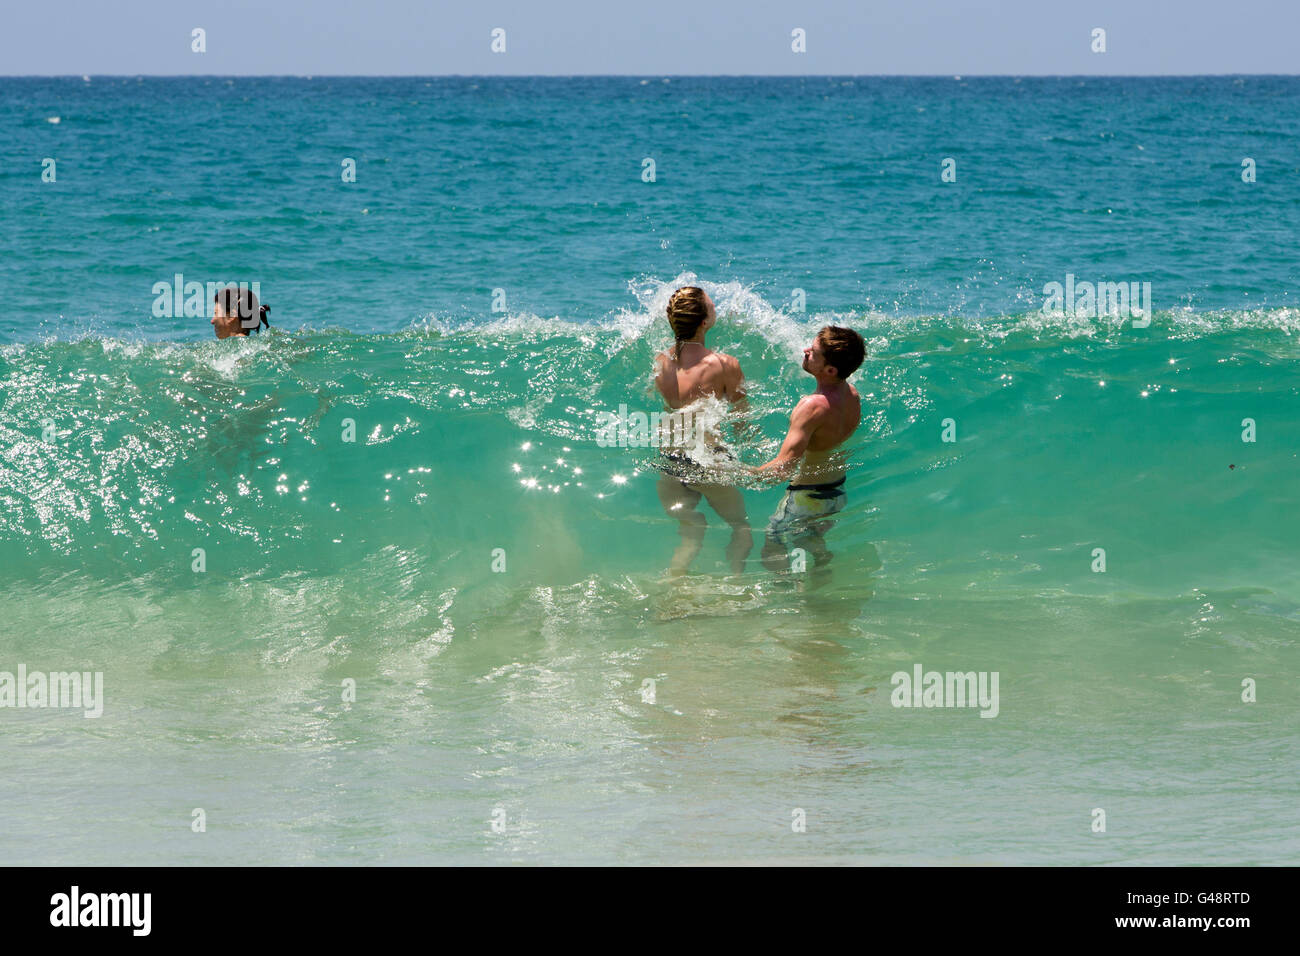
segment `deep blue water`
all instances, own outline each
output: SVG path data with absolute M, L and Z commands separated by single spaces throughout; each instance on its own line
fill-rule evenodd
M 105 715 L 0 708 L 0 859 L 37 862 L 655 862 L 768 860 L 999 863 L 1294 863 L 1300 842 L 1296 800 L 1300 603 L 1297 364 L 1300 197 L 1300 80 L 1293 78 L 171 79 L 0 79 L 0 666 L 103 671 Z M 792 405 L 810 386 L 796 359 L 818 327 L 833 320 L 862 330 L 870 358 L 854 379 L 865 405 L 828 578 L 782 581 L 756 567 L 728 579 L 717 519 L 687 582 L 661 580 L 678 531 L 659 505 L 648 451 L 597 445 L 601 411 L 656 407 L 646 389 L 653 355 L 670 342 L 662 311 L 672 288 L 697 281 L 719 304 L 711 344 L 738 356 L 749 380 L 757 433 L 734 444 L 751 465 L 774 454 Z M 188 282 L 257 281 L 275 329 L 248 340 L 215 342 L 205 315 L 167 316 L 154 289 L 180 273 Z M 999 716 L 891 707 L 891 676 L 924 668 L 1001 673 Z M 1044 312 L 1045 286 L 1066 281 L 1149 283 L 1154 317 Z M 760 533 L 781 492 L 746 488 L 746 508 Z M 209 834 L 190 834 L 192 808 L 209 810 Z M 792 809 L 808 811 L 808 832 L 792 834 Z

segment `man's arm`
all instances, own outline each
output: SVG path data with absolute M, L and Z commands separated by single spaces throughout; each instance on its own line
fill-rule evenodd
M 818 425 L 823 410 L 815 396 L 805 396 L 796 406 L 792 413 L 789 430 L 778 455 L 771 461 L 755 469 L 755 473 L 772 481 L 788 480 L 798 466 Z

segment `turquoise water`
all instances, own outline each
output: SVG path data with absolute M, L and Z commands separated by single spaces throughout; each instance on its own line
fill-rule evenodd
M 103 671 L 105 712 L 0 708 L 0 860 L 47 863 L 598 862 L 1295 863 L 1300 846 L 1296 803 L 1300 598 L 1294 493 L 1300 425 L 1296 394 L 1300 80 L 1287 78 L 1095 79 L 92 79 L 0 80 L 0 123 L 11 146 L 0 184 L 0 669 Z M 652 355 L 670 342 L 661 311 L 672 288 L 700 282 L 719 306 L 711 344 L 738 356 L 750 380 L 756 432 L 733 446 L 751 464 L 772 457 L 807 378 L 798 351 L 829 320 L 859 328 L 870 348 L 856 381 L 865 405 L 829 570 L 778 578 L 758 566 L 729 577 L 716 516 L 689 579 L 662 577 L 678 536 L 657 501 L 651 448 L 601 448 L 595 437 L 601 411 L 657 408 L 647 390 Z M 154 283 L 257 280 L 276 329 L 248 340 L 214 342 L 205 317 L 155 317 Z M 923 669 L 999 673 L 999 712 L 891 707 L 891 675 Z M 1044 285 L 1067 277 L 1152 283 L 1152 322 L 1043 313 Z M 756 532 L 779 503 L 779 489 L 744 491 Z M 340 181 L 342 159 L 356 159 L 357 182 Z

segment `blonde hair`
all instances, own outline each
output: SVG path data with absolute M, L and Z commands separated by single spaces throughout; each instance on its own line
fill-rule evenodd
M 708 317 L 709 305 L 708 298 L 703 288 L 691 286 L 677 289 L 671 296 L 667 306 L 667 318 L 675 337 L 675 356 L 679 362 L 682 344 L 693 337 Z

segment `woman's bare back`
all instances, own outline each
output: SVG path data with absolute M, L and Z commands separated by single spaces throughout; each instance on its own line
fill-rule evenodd
M 655 383 L 669 409 L 679 409 L 705 397 L 719 397 L 735 403 L 741 396 L 743 377 L 739 363 L 734 357 L 710 350 L 699 342 L 683 342 L 680 351 L 680 360 L 674 353 L 676 349 L 662 353 L 655 359 L 658 366 Z

